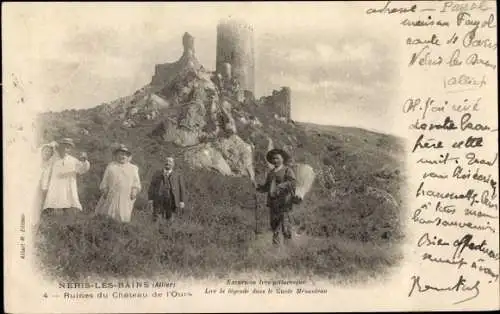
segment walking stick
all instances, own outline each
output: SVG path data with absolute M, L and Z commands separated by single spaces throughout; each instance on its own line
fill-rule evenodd
M 247 172 L 252 184 L 253 191 L 254 207 L 254 221 L 255 219 L 254 233 L 255 237 L 257 237 L 258 231 L 258 202 L 257 191 L 255 190 L 256 186 L 255 179 L 248 168 L 247 167 Z
M 255 228 L 254 233 L 256 238 L 259 233 L 258 228 L 258 200 L 257 193 L 258 192 L 254 191 L 254 208 L 255 224 Z
M 247 172 L 250 180 L 251 180 L 254 195 L 254 218 L 255 222 L 254 231 L 255 239 L 259 233 L 258 226 L 258 198 L 256 189 L 257 185 L 255 179 L 255 171 L 256 170 L 252 169 L 254 171 L 251 172 L 249 167 L 246 168 Z M 253 143 L 251 143 L 252 165 L 253 167 L 255 164 L 255 159 L 254 157 L 255 147 Z

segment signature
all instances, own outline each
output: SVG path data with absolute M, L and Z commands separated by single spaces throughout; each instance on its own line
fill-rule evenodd
M 415 275 L 411 277 L 411 287 L 409 292 L 408 297 L 412 296 L 414 292 L 424 293 L 429 291 L 446 292 L 472 292 L 473 295 L 455 302 L 452 304 L 458 304 L 466 302 L 471 300 L 479 296 L 480 292 L 479 288 L 480 282 L 478 280 L 471 286 L 466 285 L 467 280 L 461 274 L 456 283 L 454 283 L 449 286 L 442 287 L 438 287 L 427 284 L 421 284 L 421 277 Z

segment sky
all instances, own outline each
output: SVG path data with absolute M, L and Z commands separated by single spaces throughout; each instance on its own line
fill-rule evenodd
M 363 13 L 367 6 L 362 3 L 265 3 L 150 3 L 92 4 L 72 3 L 11 5 L 15 14 L 11 14 L 5 28 L 15 28 L 16 38 L 10 40 L 9 48 L 16 56 L 22 50 L 24 64 L 29 64 L 29 73 L 24 75 L 36 88 L 37 104 L 45 110 L 58 110 L 88 108 L 131 94 L 151 80 L 155 64 L 176 61 L 182 54 L 182 34 L 187 31 L 195 37 L 196 57 L 208 69 L 215 69 L 216 25 L 220 19 L 231 17 L 243 20 L 253 25 L 255 31 L 256 97 L 267 95 L 284 85 L 292 89 L 292 116 L 293 120 L 326 124 L 356 126 L 388 133 L 392 133 L 391 122 L 396 105 L 394 100 L 399 84 L 397 57 L 398 42 L 390 37 L 391 29 L 383 29 L 376 19 L 365 19 Z

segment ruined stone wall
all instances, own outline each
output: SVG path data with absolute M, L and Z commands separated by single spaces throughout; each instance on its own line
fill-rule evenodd
M 154 75 L 152 77 L 151 85 L 156 86 L 162 86 L 166 84 L 175 74 L 176 67 L 176 63 L 167 63 L 163 64 L 156 64 L 155 67 Z
M 271 96 L 262 97 L 261 102 L 262 104 L 271 108 L 273 112 L 274 112 L 278 115 L 287 119 L 291 119 L 291 91 L 290 87 L 283 87 L 279 90 L 274 90 Z
M 163 87 L 174 79 L 177 74 L 189 67 L 190 68 L 199 69 L 201 66 L 195 55 L 195 45 L 193 36 L 186 32 L 182 37 L 183 53 L 179 60 L 175 62 L 160 64 L 156 64 L 154 74 L 152 77 L 151 85 L 154 87 Z
M 288 118 L 286 119 L 291 119 L 291 91 L 290 87 L 282 87 L 281 91 L 282 97 L 282 101 L 280 105 L 279 111 L 281 116 Z
M 254 93 L 255 86 L 254 77 L 255 68 L 254 53 L 254 38 L 252 26 L 233 20 L 221 21 L 217 27 L 216 69 L 218 73 L 224 72 L 224 63 L 228 63 L 231 65 L 232 77 L 238 81 L 242 90 L 246 90 Z

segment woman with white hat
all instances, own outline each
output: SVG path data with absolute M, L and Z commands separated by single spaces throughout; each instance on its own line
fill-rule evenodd
M 38 223 L 40 214 L 43 209 L 44 201 L 44 192 L 42 188 L 42 183 L 43 179 L 47 176 L 47 172 L 50 171 L 52 158 L 58 145 L 55 141 L 50 143 L 42 145 L 38 150 L 39 155 L 41 158 L 39 165 L 40 166 L 39 179 L 35 197 L 34 211 L 32 217 L 32 224 L 35 225 Z
M 44 197 L 43 209 L 50 212 L 61 209 L 65 211 L 70 208 L 82 209 L 78 194 L 76 178 L 77 175 L 86 173 L 91 168 L 86 153 L 81 153 L 79 160 L 69 154 L 75 145 L 71 138 L 65 138 L 57 142 L 56 153 L 52 156 L 48 162 L 48 168 L 42 173 L 41 187 Z
M 122 144 L 113 150 L 113 160 L 106 168 L 100 187 L 102 194 L 96 208 L 96 214 L 101 214 L 106 215 L 120 222 L 130 222 L 133 209 L 136 198 L 141 189 L 141 185 L 138 168 L 136 165 L 130 163 L 132 152 L 124 145 Z

